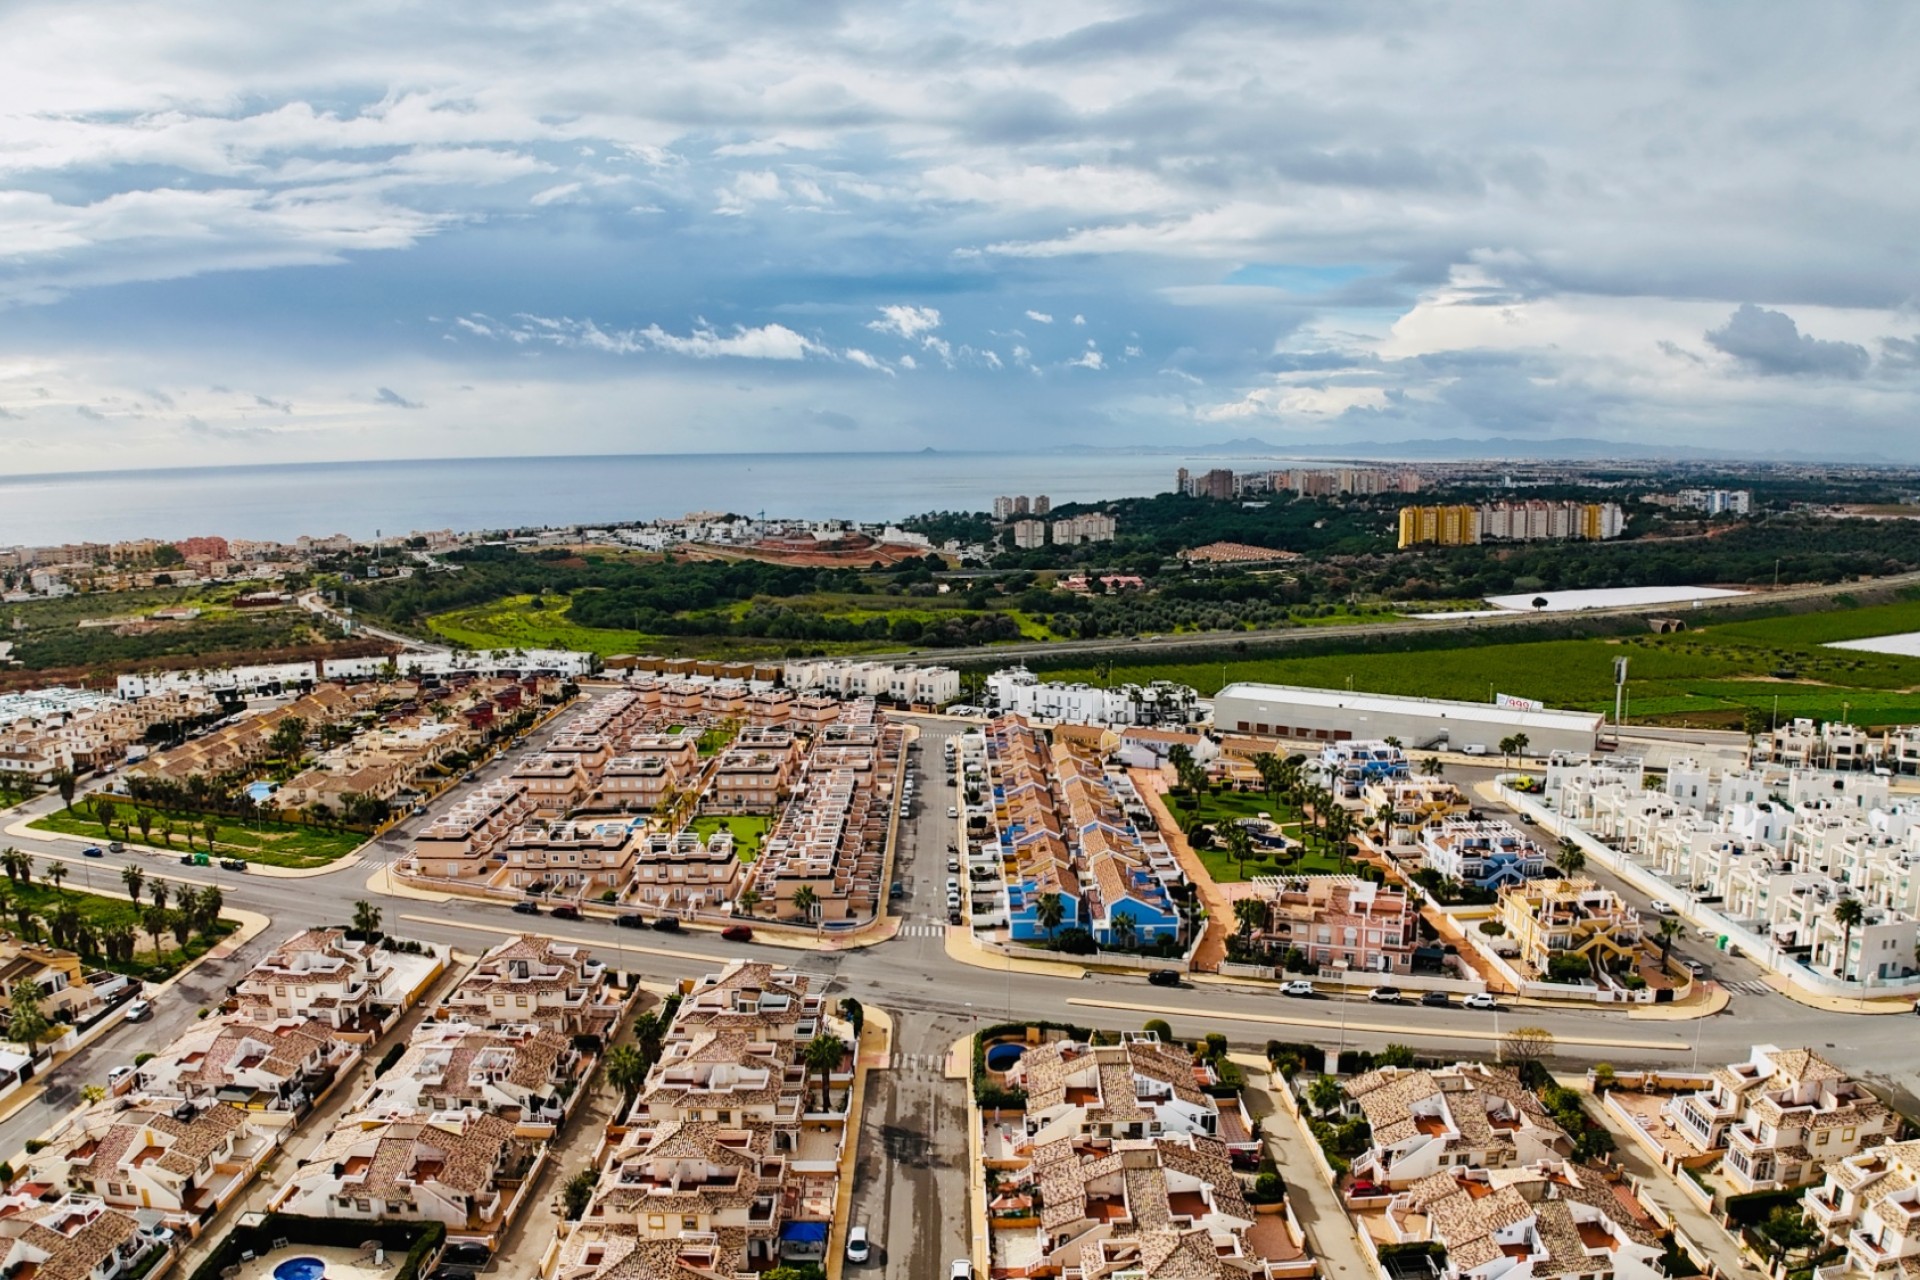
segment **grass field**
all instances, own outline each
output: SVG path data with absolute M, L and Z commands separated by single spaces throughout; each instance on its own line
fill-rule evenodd
M 1748 707 L 1785 719 L 1800 716 L 1873 725 L 1920 721 L 1920 660 L 1820 647 L 1833 641 L 1920 630 L 1920 599 L 1891 604 L 1710 625 L 1674 635 L 1510 643 L 1410 652 L 1366 652 L 1306 657 L 1263 657 L 1212 663 L 1116 664 L 1109 678 L 1115 682 L 1171 679 L 1213 694 L 1227 681 L 1248 680 L 1479 701 L 1496 692 L 1541 700 L 1550 706 L 1602 711 L 1613 707 L 1612 662 L 1617 656 L 1629 658 L 1629 719 L 1737 728 Z M 1048 670 L 1048 678 L 1094 680 L 1093 666 Z
M 1341 869 L 1338 858 L 1318 851 L 1299 852 L 1290 860 L 1283 862 L 1258 849 L 1240 864 L 1226 850 L 1208 848 L 1195 850 L 1215 882 L 1235 882 L 1261 875 L 1285 873 L 1308 874 L 1338 873 Z M 1199 810 L 1201 821 L 1218 829 L 1234 819 L 1256 817 L 1264 812 L 1276 820 L 1290 839 L 1299 840 L 1302 816 L 1297 809 L 1277 804 L 1264 794 L 1227 791 L 1217 795 L 1209 793 L 1201 796 Z
M 134 963 L 130 965 L 114 963 L 99 955 L 88 958 L 111 969 L 148 977 L 163 978 L 206 951 L 211 943 L 194 934 L 183 948 L 171 932 L 163 932 L 161 949 L 157 954 L 142 918 L 143 907 L 129 900 L 90 893 L 79 887 L 56 888 L 42 883 L 19 883 L 6 879 L 3 883 L 8 905 L 1 918 L 7 919 L 16 928 L 21 910 L 46 921 L 63 902 L 75 905 L 85 923 L 97 933 L 123 925 L 135 929 Z M 96 873 L 118 885 L 119 877 L 106 867 L 94 873 L 82 868 L 70 868 L 69 884 Z M 214 941 L 237 928 L 234 922 L 222 919 Z M 148 876 L 149 885 L 160 878 Z
M 744 864 L 754 862 L 772 820 L 765 816 L 705 816 L 694 819 L 688 828 L 703 840 L 722 830 L 731 832 L 738 861 Z
M 309 869 L 324 866 L 354 851 L 369 838 L 363 833 L 331 831 L 307 826 L 265 822 L 243 825 L 235 818 L 220 817 L 213 854 L 289 869 Z M 133 819 L 134 806 L 122 801 L 115 816 L 113 835 L 107 835 L 98 821 L 79 809 L 51 813 L 28 824 L 33 828 L 92 838 L 102 842 L 116 838 L 128 843 L 186 853 L 189 849 L 184 833 L 189 821 L 198 822 L 201 815 L 155 810 L 156 820 L 149 837 L 143 838 L 137 825 L 127 834 L 119 830 L 120 821 Z M 177 829 L 170 843 L 163 837 L 159 821 L 170 820 Z M 205 841 L 196 830 L 194 847 L 205 850 Z

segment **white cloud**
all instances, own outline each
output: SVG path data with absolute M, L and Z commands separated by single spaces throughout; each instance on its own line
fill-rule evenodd
M 536 207 L 543 207 L 555 203 L 565 201 L 578 194 L 583 188 L 584 183 L 576 181 L 556 185 L 542 190 L 529 198 L 529 203 Z
M 848 348 L 842 354 L 847 361 L 864 368 L 893 375 L 893 371 L 882 361 L 862 350 L 855 348 Z
M 1084 326 L 1087 322 L 1083 314 L 1075 314 L 1072 318 L 1071 323 L 1076 326 Z
M 866 327 L 871 330 L 908 340 L 941 327 L 941 314 L 937 309 L 910 305 L 888 305 L 880 308 L 882 315 L 881 319 L 868 322 Z
M 1064 367 L 1073 368 L 1083 368 L 1091 370 L 1101 370 L 1106 367 L 1103 355 L 1096 349 L 1089 349 L 1076 359 L 1066 362 Z
M 1038 323 L 1051 325 L 1053 322 L 1053 315 L 1034 310 L 1029 309 L 1025 313 L 1026 317 Z

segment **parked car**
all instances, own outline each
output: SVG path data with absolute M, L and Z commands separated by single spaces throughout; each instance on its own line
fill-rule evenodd
M 969 1258 L 958 1258 L 951 1262 L 947 1280 L 975 1280 L 975 1271 Z
M 680 932 L 682 926 L 679 917 L 664 915 L 654 919 L 651 923 L 651 928 L 656 931 L 672 933 Z
M 616 917 L 614 922 L 617 927 L 636 929 L 645 927 L 647 921 L 639 914 L 627 913 Z
M 1161 987 L 1179 987 L 1182 981 L 1181 974 L 1175 969 L 1160 969 L 1149 972 L 1147 979 L 1150 984 Z
M 731 942 L 751 942 L 754 933 L 749 925 L 733 925 L 722 930 L 721 937 L 725 940 Z
M 947 861 L 947 870 L 951 873 L 957 873 L 960 869 L 959 861 L 957 857 L 949 857 Z
M 1717 943 L 1720 936 L 1720 932 L 1715 926 L 1701 926 L 1697 931 L 1699 936 L 1703 939 Z
M 1461 1007 L 1469 1009 L 1486 1010 L 1494 1010 L 1500 1008 L 1495 998 L 1491 993 L 1479 992 L 1467 995 L 1461 1003 Z
M 491 1250 L 476 1241 L 459 1241 L 448 1244 L 442 1252 L 440 1260 L 442 1264 L 452 1264 L 461 1266 L 484 1267 L 491 1259 Z
M 1466 744 L 1460 748 L 1461 753 L 1470 756 L 1484 756 L 1488 754 L 1488 749 L 1484 744 L 1476 743 Z
M 889 897 L 896 900 L 904 898 L 905 894 L 904 884 L 900 881 L 895 880 L 892 884 L 889 893 Z
M 121 853 L 125 852 L 125 847 L 122 841 L 111 841 L 108 846 L 109 851 L 116 853 Z
M 475 1267 L 455 1265 L 441 1265 L 428 1274 L 427 1280 L 477 1280 L 478 1271 Z
M 1281 994 L 1288 997 L 1301 998 L 1313 998 L 1316 993 L 1312 981 L 1297 979 L 1286 982 L 1281 989 Z
M 141 1022 L 150 1019 L 154 1013 L 151 1003 L 144 999 L 136 999 L 127 1005 L 124 1017 L 127 1022 Z
M 110 1093 L 118 1093 L 120 1085 L 131 1078 L 134 1074 L 136 1069 L 130 1065 L 124 1064 L 112 1069 L 107 1076 L 107 1086 Z
M 553 918 L 561 920 L 578 921 L 582 918 L 580 910 L 576 905 L 562 903 L 554 906 L 550 913 Z
M 540 915 L 539 906 L 534 902 L 522 900 L 513 904 L 511 909 L 515 914 L 530 915 Z
M 869 1260 L 871 1253 L 871 1244 L 867 1227 L 863 1224 L 854 1224 L 849 1230 L 845 1250 L 845 1256 L 848 1263 L 863 1264 Z
M 245 860 L 237 858 L 222 859 L 220 864 L 225 870 L 240 872 L 245 872 L 249 866 Z
M 1656 914 L 1667 914 L 1671 913 L 1673 909 L 1671 905 L 1663 900 L 1653 900 L 1649 905 L 1650 911 Z
M 1420 1005 L 1430 1007 L 1452 1007 L 1452 1002 L 1447 993 L 1439 991 L 1428 991 L 1421 994 Z
M 1403 1002 L 1403 993 L 1397 988 L 1389 986 L 1381 986 L 1370 991 L 1368 997 L 1371 1002 L 1394 1004 L 1399 1004 Z
M 1381 1190 L 1377 1185 L 1366 1179 L 1356 1179 L 1348 1188 L 1347 1193 L 1348 1197 L 1369 1197 L 1382 1194 Z
M 1705 973 L 1705 966 L 1699 960 L 1687 959 L 1682 961 L 1683 967 L 1691 974 L 1697 976 Z
M 82 850 L 82 856 L 88 858 L 99 858 L 104 857 L 104 851 L 98 846 L 89 845 Z

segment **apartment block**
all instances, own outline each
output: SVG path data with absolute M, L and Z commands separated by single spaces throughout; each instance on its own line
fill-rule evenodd
M 1271 945 L 1281 951 L 1296 947 L 1316 967 L 1383 973 L 1410 974 L 1418 935 L 1418 909 L 1401 886 L 1379 884 L 1353 876 L 1318 875 L 1314 876 L 1257 876 L 1252 883 L 1252 894 L 1266 905 L 1266 921 L 1254 930 L 1254 941 Z
M 1455 818 L 1428 828 L 1421 836 L 1422 865 L 1447 878 L 1491 891 L 1543 875 L 1547 860 L 1545 852 L 1527 836 L 1506 822 Z
M 1010 527 L 1013 544 L 1017 549 L 1036 549 L 1046 545 L 1048 526 L 1044 521 L 1033 519 L 1019 519 L 1012 522 Z
M 1513 1070 L 1475 1062 L 1432 1070 L 1386 1067 L 1350 1079 L 1342 1086 L 1347 1098 L 1369 1121 L 1372 1146 L 1353 1161 L 1353 1173 L 1397 1192 L 1438 1174 L 1458 1169 L 1509 1169 L 1570 1156 L 1573 1142 Z
M 721 910 L 734 900 L 745 879 L 731 833 L 721 830 L 704 839 L 688 829 L 677 833 L 650 832 L 642 839 L 634 871 L 630 901 L 666 912 Z
M 491 948 L 428 1016 L 434 1021 L 467 1023 L 487 1028 L 531 1026 L 569 1036 L 584 1035 L 606 1036 L 624 1011 L 630 998 L 611 985 L 606 968 L 584 948 L 525 933 Z
M 519 827 L 510 833 L 504 844 L 507 883 L 518 889 L 542 883 L 571 898 L 597 896 L 604 891 L 623 892 L 632 877 L 641 836 L 638 827 L 622 819 L 583 819 Z
M 871 700 L 842 704 L 840 718 L 817 732 L 792 783 L 792 799 L 781 809 L 746 880 L 777 918 L 834 927 L 870 918 L 877 910 L 884 890 L 880 874 L 890 827 L 891 788 L 905 744 L 899 726 L 881 723 Z M 803 910 L 795 902 L 803 887 L 814 897 L 813 907 Z
M 400 1118 L 346 1117 L 307 1161 L 289 1172 L 287 1183 L 271 1204 L 275 1211 L 338 1220 L 440 1222 L 453 1234 L 495 1246 L 507 1227 L 510 1208 L 517 1203 L 516 1191 L 534 1155 L 535 1143 L 516 1136 L 514 1124 L 500 1116 L 471 1111 L 444 1113 L 417 1113 Z
M 376 943 L 350 940 L 342 929 L 318 928 L 298 932 L 267 955 L 240 981 L 235 994 L 236 1009 L 247 1021 L 268 1026 L 307 1019 L 327 1026 L 334 1033 L 368 1042 L 391 1025 L 445 967 L 444 951 L 415 955 L 381 949 Z
M 559 1124 L 576 1092 L 565 1087 L 577 1079 L 587 1065 L 570 1037 L 549 1029 L 526 1026 L 489 1028 L 463 1023 L 428 1022 L 419 1027 L 402 1055 L 356 1102 L 354 1111 L 375 1117 L 398 1118 L 418 1113 L 483 1113 L 502 1117 L 524 1132 L 531 1126 Z
M 0 1270 L 21 1280 L 118 1280 L 122 1275 L 147 1274 L 158 1264 L 152 1256 L 167 1249 L 163 1227 L 145 1225 L 131 1214 L 109 1206 L 99 1196 L 65 1195 L 46 1200 L 22 1192 L 0 1196 Z
M 1586 878 L 1574 879 L 1544 879 L 1503 886 L 1500 891 L 1500 920 L 1519 949 L 1520 958 L 1537 973 L 1545 974 L 1553 957 L 1580 956 L 1596 969 L 1632 957 L 1646 934 L 1642 917 L 1617 894 Z
M 82 1113 L 52 1135 L 45 1148 L 29 1158 L 25 1179 L 64 1194 L 95 1197 L 111 1209 L 143 1215 L 183 1235 L 196 1234 L 203 1219 L 237 1197 L 275 1145 L 244 1112 L 231 1106 L 182 1107 L 176 1104 L 109 1099 Z
M 455 880 L 477 880 L 489 877 L 496 868 L 495 857 L 513 831 L 534 814 L 536 806 L 525 785 L 509 781 L 495 781 L 465 791 L 454 806 L 444 811 L 416 835 L 409 849 L 407 868 L 416 874 Z
M 350 1073 L 362 1055 L 362 1045 L 336 1034 L 328 1024 L 305 1017 L 259 1022 L 237 1017 L 202 1021 L 189 1027 L 135 1070 L 134 1090 L 148 1097 L 200 1105 L 228 1105 L 250 1113 L 263 1127 L 289 1126 L 302 1120 L 313 1103 L 343 1073 Z
M 1672 1098 L 1661 1111 L 1680 1138 L 1701 1152 L 1724 1150 L 1720 1171 L 1739 1193 L 1788 1188 L 1821 1179 L 1827 1166 L 1865 1148 L 1877 1147 L 1898 1133 L 1899 1117 L 1837 1066 L 1811 1049 L 1784 1050 L 1772 1045 L 1756 1045 L 1747 1060 L 1714 1070 L 1708 1089 Z
M 1087 513 L 1053 521 L 1051 528 L 1051 540 L 1058 545 L 1077 545 L 1112 541 L 1116 533 L 1116 522 L 1113 516 L 1102 513 Z M 1019 526 L 1015 525 L 1017 540 L 1019 535 Z
M 1920 1142 L 1911 1141 L 1884 1145 L 1843 1157 L 1828 1165 L 1823 1183 L 1807 1192 L 1801 1202 L 1807 1221 L 1817 1226 L 1828 1244 L 1846 1250 L 1844 1263 L 1821 1269 L 1823 1277 L 1864 1277 L 1873 1280 L 1904 1280 L 1920 1268 Z

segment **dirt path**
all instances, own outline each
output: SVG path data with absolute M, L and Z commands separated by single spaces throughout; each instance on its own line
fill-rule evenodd
M 1206 930 L 1192 961 L 1193 969 L 1215 972 L 1226 957 L 1226 942 L 1234 923 L 1231 905 L 1180 831 L 1164 801 L 1166 781 L 1159 771 L 1135 768 L 1128 771 L 1134 786 L 1154 815 L 1157 826 L 1191 883 L 1195 885 L 1208 914 Z

